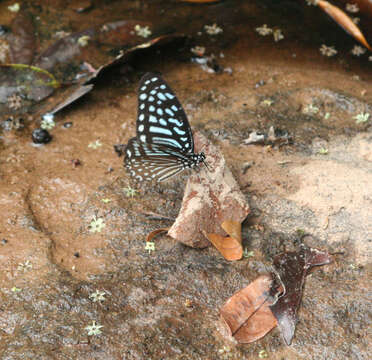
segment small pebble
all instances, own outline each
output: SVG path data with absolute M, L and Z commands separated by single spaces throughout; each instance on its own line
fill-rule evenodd
M 8 31 L 9 33 L 9 29 L 8 27 L 4 25 L 0 25 L 0 36 L 2 36 L 6 34 Z
M 47 130 L 38 128 L 32 132 L 32 141 L 36 144 L 44 144 L 49 143 L 52 139 L 52 137 Z
M 67 129 L 68 128 L 72 127 L 73 125 L 73 123 L 71 122 L 67 122 L 63 124 L 63 127 Z
M 264 85 L 265 85 L 265 81 L 264 80 L 260 80 L 255 84 L 255 88 L 258 88 Z

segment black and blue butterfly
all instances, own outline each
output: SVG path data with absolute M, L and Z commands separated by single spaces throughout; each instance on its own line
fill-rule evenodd
M 172 90 L 158 74 L 146 73 L 140 81 L 138 97 L 138 113 L 136 126 L 137 136 L 129 140 L 125 150 L 124 164 L 132 177 L 139 181 L 150 181 L 154 180 L 160 182 L 170 178 L 186 169 L 191 169 L 197 167 L 202 163 L 206 165 L 204 152 L 194 153 L 194 144 L 192 132 L 184 110 Z

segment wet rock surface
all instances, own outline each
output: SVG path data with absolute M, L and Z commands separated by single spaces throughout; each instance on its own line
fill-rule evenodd
M 155 50 L 137 58 L 132 71 L 121 76 L 119 68 L 107 73 L 88 96 L 56 116 L 56 125 L 50 132 L 53 138 L 49 144 L 35 147 L 30 134 L 39 124 L 25 116 L 25 128 L 2 130 L 0 137 L 0 359 L 257 359 L 261 350 L 266 350 L 270 359 L 368 359 L 372 357 L 368 330 L 370 326 L 372 211 L 372 130 L 370 121 L 357 123 L 354 117 L 361 112 L 371 112 L 372 92 L 370 67 L 361 60 L 348 57 L 350 39 L 335 30 L 345 47 L 339 61 L 322 57 L 319 53 L 318 34 L 310 29 L 304 44 L 297 43 L 299 26 L 311 25 L 291 16 L 304 11 L 298 6 L 277 9 L 272 22 L 288 17 L 288 42 L 275 43 L 258 36 L 254 28 L 267 20 L 267 10 L 251 4 L 243 9 L 257 15 L 236 27 L 236 38 L 231 36 L 234 18 L 220 10 L 221 4 L 210 8 L 209 16 L 220 14 L 217 21 L 225 25 L 226 39 L 208 40 L 207 46 L 224 53 L 218 60 L 223 66 L 232 68 L 232 73 L 211 74 L 183 59 L 190 57 L 184 48 Z M 251 213 L 243 225 L 243 242 L 251 256 L 237 262 L 228 262 L 212 247 L 194 250 L 164 235 L 156 239 L 154 252 L 145 251 L 145 236 L 154 229 L 171 226 L 179 212 L 188 173 L 161 185 L 139 185 L 131 182 L 113 148 L 114 144 L 126 143 L 135 133 L 137 84 L 143 72 L 159 70 L 178 95 L 193 128 L 201 132 L 221 150 L 250 207 Z M 301 242 L 336 253 L 334 263 L 315 270 L 307 277 L 295 335 L 291 347 L 286 347 L 276 328 L 257 343 L 238 346 L 225 337 L 219 322 L 219 309 L 231 295 L 268 270 L 275 255 L 286 250 L 293 250 Z M 268 132 L 271 126 L 289 133 L 293 142 L 282 145 L 243 145 L 252 131 Z M 82 29 L 93 19 L 99 19 L 99 7 L 95 6 L 83 20 Z M 86 328 L 94 323 L 102 326 L 100 334 L 89 336 Z M 188 14 L 182 24 L 186 27 L 193 10 L 188 4 L 182 11 Z M 105 293 L 104 300 L 94 301 L 97 290 Z M 161 220 L 148 214 L 158 214 L 167 218 Z M 56 10 L 65 5 L 56 1 Z M 57 19 L 54 9 L 49 15 Z M 55 22 L 53 30 L 61 30 Z

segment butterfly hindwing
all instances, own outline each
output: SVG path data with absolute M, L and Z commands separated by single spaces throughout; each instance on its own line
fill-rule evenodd
M 137 139 L 143 143 L 164 145 L 175 148 L 178 152 L 185 153 L 193 153 L 194 148 L 192 132 L 185 113 L 180 103 L 172 90 L 159 74 L 152 73 L 146 73 L 140 81 L 138 96 L 138 112 L 136 128 L 137 128 Z
M 139 181 L 150 181 L 154 180 L 159 181 L 163 181 L 175 175 L 184 170 L 185 166 L 189 161 L 187 157 L 179 153 L 175 153 L 173 149 L 160 145 L 143 143 L 136 138 L 129 139 L 129 141 L 125 150 L 125 165 L 132 177 L 136 178 Z

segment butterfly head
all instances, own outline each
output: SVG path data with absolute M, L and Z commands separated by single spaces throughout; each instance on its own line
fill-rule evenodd
M 205 159 L 206 157 L 204 153 L 205 152 L 199 152 L 201 153 L 193 154 L 192 153 L 190 161 L 191 159 L 190 167 L 192 168 L 196 167 L 201 163 L 205 163 Z

